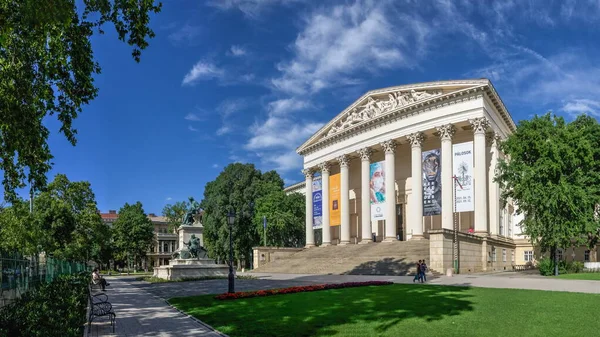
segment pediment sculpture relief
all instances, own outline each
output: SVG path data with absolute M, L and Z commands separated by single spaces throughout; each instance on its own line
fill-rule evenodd
M 359 123 L 381 115 L 395 109 L 442 94 L 442 90 L 432 91 L 419 91 L 411 90 L 409 91 L 399 91 L 388 94 L 387 99 L 384 97 L 374 99 L 373 97 L 367 97 L 366 104 L 355 107 L 343 118 L 332 126 L 328 132 L 327 137 L 340 131 L 351 127 Z

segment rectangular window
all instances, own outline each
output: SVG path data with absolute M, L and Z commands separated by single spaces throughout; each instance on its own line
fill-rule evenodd
M 557 256 L 558 254 L 558 260 L 563 260 L 563 251 L 562 249 L 558 249 Z
M 506 256 L 507 254 L 506 249 L 502 249 L 502 261 L 505 262 L 507 261 L 507 256 Z
M 497 261 L 496 250 L 496 248 L 494 247 L 492 247 L 492 261 L 495 262 Z
M 506 209 L 502 209 L 499 213 L 499 235 L 503 235 L 504 216 L 505 210 Z
M 586 250 L 584 254 L 584 260 L 585 262 L 589 262 L 590 260 L 590 250 Z
M 525 251 L 524 254 L 524 261 L 527 262 L 533 262 L 533 251 Z
M 508 225 L 507 223 L 508 233 L 508 237 L 511 237 L 512 233 L 513 217 L 513 213 L 511 212 L 510 211 L 507 215 Z
M 515 251 L 513 250 L 511 250 L 511 262 L 513 262 L 514 264 L 515 260 Z

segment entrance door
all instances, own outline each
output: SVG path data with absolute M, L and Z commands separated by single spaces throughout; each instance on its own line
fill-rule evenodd
M 396 214 L 397 238 L 400 242 L 405 240 L 404 225 L 403 217 L 404 213 L 404 204 L 397 204 L 396 207 Z

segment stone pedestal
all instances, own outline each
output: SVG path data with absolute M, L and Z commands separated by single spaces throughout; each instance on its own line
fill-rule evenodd
M 165 266 L 155 267 L 153 276 L 156 277 L 168 280 L 176 280 L 184 278 L 194 278 L 214 276 L 227 276 L 230 268 L 226 265 L 216 264 L 214 260 L 204 258 L 206 259 L 174 259 L 170 261 L 169 265 Z
M 200 224 L 195 224 L 191 226 L 187 225 L 180 225 L 177 231 L 179 238 L 179 248 L 185 247 L 185 243 L 189 242 L 192 234 L 201 239 L 200 240 L 200 245 L 204 248 L 203 237 L 203 226 Z

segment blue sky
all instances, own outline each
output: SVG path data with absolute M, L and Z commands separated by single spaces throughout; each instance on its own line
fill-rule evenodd
M 205 1 L 164 1 L 163 10 L 151 20 L 156 36 L 143 54 L 141 64 L 134 63 L 128 46 L 118 40 L 110 27 L 105 35 L 92 38 L 95 54 L 103 71 L 96 79 L 100 95 L 74 123 L 79 133 L 77 146 L 72 148 L 60 133 L 56 121 L 48 121 L 53 134 L 49 142 L 56 160 L 51 174 L 64 173 L 72 180 L 87 180 L 91 182 L 101 210 L 118 209 L 126 202 L 142 201 L 147 212 L 160 213 L 165 204 L 193 196 L 201 200 L 205 183 L 214 179 L 225 165 L 235 161 L 255 163 L 261 170 L 276 169 L 288 184 L 302 180 L 300 172 L 302 160 L 294 151 L 297 146 L 366 91 L 383 87 L 427 81 L 490 77 L 516 122 L 550 110 L 570 118 L 581 111 L 600 117 L 600 68 L 598 64 L 600 33 L 600 1 L 433 1 L 417 0 L 395 1 L 346 1 L 321 3 L 316 1 L 250 0 Z

